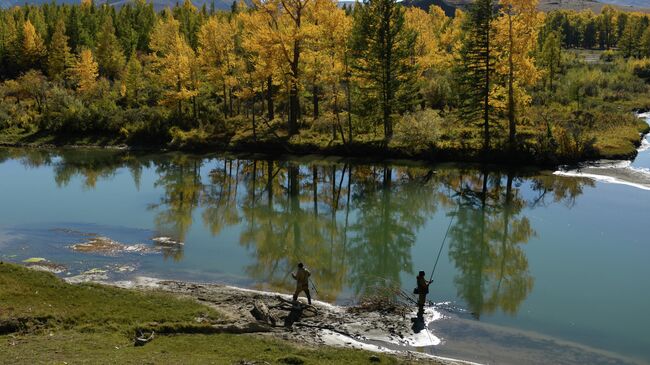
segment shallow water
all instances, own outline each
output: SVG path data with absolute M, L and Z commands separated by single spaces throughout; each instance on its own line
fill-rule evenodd
M 291 291 L 293 283 L 289 274 L 299 260 L 311 268 L 319 299 L 346 305 L 384 283 L 394 283 L 411 292 L 419 269 L 430 274 L 447 228 L 451 225 L 432 284 L 430 299 L 446 303 L 449 315 L 460 320 L 436 332 L 443 342 L 431 351 L 485 362 L 496 359 L 453 345 L 462 329 L 481 328 L 471 333 L 475 341 L 495 342 L 497 331 L 506 330 L 574 343 L 617 354 L 635 363 L 650 363 L 650 317 L 646 312 L 650 305 L 650 248 L 647 221 L 650 192 L 628 185 L 610 184 L 583 177 L 557 176 L 551 172 L 498 170 L 449 165 L 439 166 L 364 163 L 312 158 L 269 160 L 259 156 L 237 157 L 220 155 L 138 154 L 117 151 L 0 149 L 0 258 L 18 262 L 35 256 L 68 266 L 62 276 L 73 276 L 92 269 L 103 269 L 110 280 L 137 275 L 227 283 L 257 289 Z M 124 252 L 74 252 L 71 246 L 98 235 L 129 246 L 141 244 L 152 250 Z M 517 348 L 520 360 L 539 343 L 509 332 L 507 344 Z M 184 245 L 162 245 L 151 238 L 166 236 Z M 565 363 L 580 363 L 584 358 L 566 355 Z

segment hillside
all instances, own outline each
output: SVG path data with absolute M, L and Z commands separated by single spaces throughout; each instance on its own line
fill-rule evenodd
M 598 1 L 592 0 L 539 0 L 539 6 L 540 10 L 547 12 L 555 10 L 579 10 L 590 9 L 597 13 L 607 4 L 611 4 L 618 8 L 628 11 L 633 11 L 650 12 L 650 5 L 648 0 L 602 0 Z M 473 1 L 471 0 L 405 0 L 404 3 L 424 9 L 428 9 L 432 5 L 437 5 L 443 8 L 448 16 L 452 15 L 456 8 L 464 8 Z

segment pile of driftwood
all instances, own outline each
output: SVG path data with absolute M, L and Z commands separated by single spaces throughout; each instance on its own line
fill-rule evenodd
M 357 305 L 351 307 L 348 311 L 353 313 L 372 312 L 377 312 L 387 314 L 394 314 L 402 316 L 406 316 L 411 311 L 413 304 L 415 304 L 414 300 L 397 286 L 393 286 L 381 285 L 373 288 L 366 294 L 361 297 Z
M 279 321 L 279 319 L 283 320 L 284 327 L 290 328 L 297 322 L 301 320 L 304 316 L 312 317 L 318 314 L 318 310 L 314 306 L 302 303 L 298 301 L 290 301 L 279 296 L 274 297 L 280 302 L 270 307 L 260 300 L 255 300 L 253 304 L 253 308 L 250 312 L 255 319 L 259 321 L 275 327 Z M 278 315 L 277 318 L 272 314 L 271 309 L 289 312 L 285 315 Z

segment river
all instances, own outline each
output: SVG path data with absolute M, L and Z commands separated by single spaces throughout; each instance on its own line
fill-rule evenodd
M 0 148 L 0 259 L 15 262 L 39 258 L 65 266 L 58 275 L 73 278 L 84 272 L 98 273 L 106 280 L 121 280 L 138 275 L 223 283 L 249 288 L 291 292 L 293 283 L 289 274 L 300 260 L 312 271 L 318 299 L 347 305 L 389 283 L 412 292 L 418 270 L 431 271 L 448 227 L 449 231 L 435 274 L 430 296 L 444 319 L 429 324 L 441 343 L 418 350 L 485 363 L 650 363 L 650 281 L 648 217 L 650 179 L 641 175 L 650 165 L 650 155 L 646 150 L 630 165 L 603 163 L 558 171 L 516 170 L 447 164 L 435 165 L 402 162 L 368 163 L 330 158 L 308 157 L 270 160 L 263 156 L 200 155 L 73 149 L 51 150 Z M 99 238 L 124 250 L 73 250 L 73 246 Z

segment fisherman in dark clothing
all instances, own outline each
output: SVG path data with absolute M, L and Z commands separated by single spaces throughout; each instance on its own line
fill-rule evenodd
M 429 291 L 429 286 L 432 281 L 427 281 L 425 277 L 425 272 L 420 270 L 417 279 L 417 283 L 418 301 L 417 303 L 418 307 L 418 311 L 417 316 L 422 319 L 424 312 L 424 307 L 426 300 L 426 296 Z

